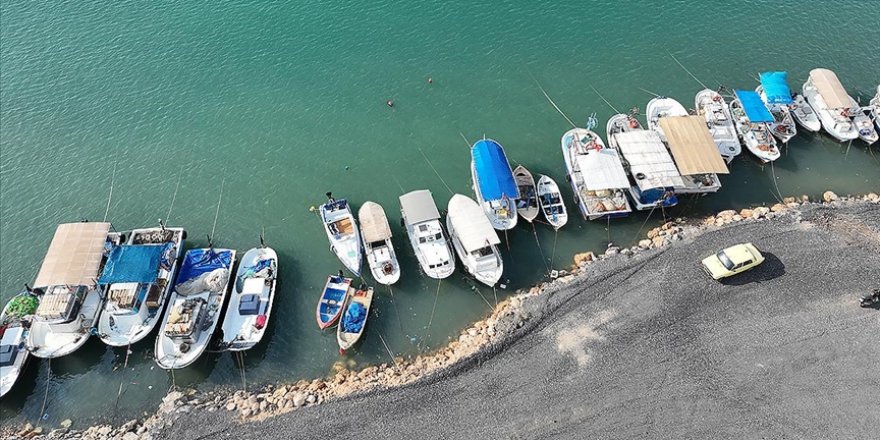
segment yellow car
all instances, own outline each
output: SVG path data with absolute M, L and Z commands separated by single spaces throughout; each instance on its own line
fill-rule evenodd
M 735 245 L 722 250 L 717 253 L 702 260 L 702 265 L 705 272 L 714 279 L 717 280 L 741 273 L 759 265 L 765 260 L 759 250 L 751 243 L 744 243 Z

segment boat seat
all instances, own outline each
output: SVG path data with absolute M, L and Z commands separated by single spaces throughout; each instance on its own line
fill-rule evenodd
M 260 302 L 260 295 L 254 294 L 248 294 L 241 297 L 239 305 L 239 313 L 242 315 L 255 315 L 259 314 Z
M 18 345 L 4 345 L 0 347 L 0 366 L 8 366 L 13 364 L 15 359 L 18 352 Z

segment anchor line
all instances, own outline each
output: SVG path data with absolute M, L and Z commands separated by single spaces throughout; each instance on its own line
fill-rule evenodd
M 430 334 L 430 328 L 432 324 L 435 313 L 437 303 L 439 296 L 440 289 L 442 284 L 442 279 L 438 281 L 438 286 L 435 294 L 435 298 L 430 317 L 429 322 L 426 328 L 425 336 L 423 339 L 425 341 Z
M 108 217 L 112 199 L 114 183 L 115 183 L 115 176 L 117 168 L 117 161 L 114 157 L 114 165 L 113 170 L 111 176 L 111 181 L 108 199 L 106 207 L 103 221 L 106 222 L 107 217 Z
M 555 229 L 554 234 L 554 242 L 549 266 L 552 272 L 553 263 L 554 257 L 555 259 L 555 254 L 557 246 L 558 234 L 558 229 Z
M 420 147 L 418 149 L 421 154 L 428 164 L 450 193 L 450 194 L 454 194 L 450 187 L 445 181 L 433 165 L 425 154 Z
M 657 205 L 655 204 L 652 208 L 645 220 L 642 224 L 639 229 L 634 236 L 630 241 L 632 242 L 633 241 L 640 236 L 640 234 L 644 227 L 650 219 L 653 213 L 656 209 Z
M 658 94 L 650 91 L 643 88 L 639 87 L 640 90 L 651 95 L 658 98 L 662 96 Z
M 775 198 L 778 194 L 778 197 L 779 203 L 783 203 L 784 199 L 778 186 L 777 178 L 775 174 L 775 168 L 773 163 L 772 161 L 770 162 L 771 166 L 771 173 L 773 178 L 774 186 L 776 190 L 776 195 L 774 195 Z
M 391 350 L 387 344 L 381 332 L 379 330 L 378 334 L 383 345 L 390 357 L 396 368 L 399 367 L 398 363 Z
M 545 97 L 556 110 L 559 114 L 563 116 L 566 120 L 573 128 L 577 127 L 568 116 L 564 114 L 564 113 L 549 96 L 541 85 L 537 80 L 533 78 L 534 80 Z
M 128 359 L 131 352 L 131 345 L 130 342 L 126 348 L 126 354 L 121 374 L 120 381 L 117 394 L 116 399 L 114 406 L 114 413 L 118 407 L 118 403 L 121 395 L 124 383 L 124 375 L 127 368 Z
M 177 177 L 177 181 L 170 205 L 166 217 L 166 223 L 170 218 L 170 217 L 178 192 L 181 180 L 183 168 L 182 162 Z
M 687 73 L 697 82 L 705 89 L 709 88 L 687 69 L 678 59 L 667 50 L 667 54 Z
M 598 91 L 594 86 L 590 85 L 591 89 L 612 109 L 615 113 L 621 114 L 621 112 L 617 109 L 600 93 Z
M 225 183 L 225 176 L 221 183 L 221 187 L 214 219 L 211 234 L 211 239 L 213 242 L 213 239 L 219 214 Z
M 542 262 L 547 270 L 548 274 L 550 271 L 550 269 L 547 263 L 546 257 L 544 253 L 539 239 L 537 233 L 536 227 L 534 223 L 532 223 L 533 230 L 533 234 L 536 240 L 537 246 L 541 255 L 542 259 Z
M 401 335 L 405 337 L 406 335 L 403 329 L 402 325 L 402 321 L 396 301 L 394 299 L 394 295 L 393 290 L 391 285 L 388 285 L 389 292 L 391 296 L 391 302 L 394 307 L 394 308 L 397 318 Z
M 40 417 L 44 417 L 48 398 L 50 382 L 51 378 L 51 358 L 47 358 L 47 373 L 46 388 L 43 401 L 40 412 Z

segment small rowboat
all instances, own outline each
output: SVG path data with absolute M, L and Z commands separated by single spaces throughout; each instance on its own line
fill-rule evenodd
M 338 276 L 329 276 L 316 310 L 317 323 L 322 330 L 332 326 L 338 319 L 343 309 L 343 305 L 347 292 L 351 285 L 352 279 Z
M 541 175 L 537 185 L 537 192 L 541 210 L 545 218 L 556 231 L 567 223 L 568 216 L 558 185 L 553 179 L 545 175 Z
M 513 172 L 515 181 L 519 190 L 520 198 L 516 200 L 517 206 L 517 211 L 518 215 L 530 223 L 540 214 L 534 177 L 526 168 L 520 165 Z
M 810 132 L 819 132 L 822 127 L 818 116 L 815 112 L 810 104 L 806 100 L 802 94 L 796 94 L 793 98 L 791 113 L 798 125 Z
M 340 348 L 340 354 L 344 354 L 345 350 L 351 348 L 360 338 L 363 333 L 369 313 L 374 291 L 372 287 L 366 288 L 362 286 L 358 290 L 350 289 L 345 302 L 344 313 L 337 330 L 337 341 Z

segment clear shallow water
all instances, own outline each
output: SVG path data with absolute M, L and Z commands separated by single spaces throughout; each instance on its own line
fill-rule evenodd
M 322 334 L 314 323 L 313 308 L 325 277 L 340 268 L 310 207 L 321 202 L 327 190 L 358 205 L 370 199 L 383 205 L 390 218 L 405 274 L 392 293 L 382 286 L 364 343 L 349 357 L 360 364 L 388 362 L 380 335 L 396 355 L 409 355 L 435 348 L 487 313 L 495 298 L 490 288 L 472 292 L 460 272 L 439 284 L 422 276 L 398 223 L 399 193 L 429 187 L 442 208 L 451 194 L 422 157 L 421 149 L 453 191 L 471 195 L 467 143 L 486 134 L 503 143 L 511 160 L 565 182 L 558 137 L 569 127 L 539 92 L 536 79 L 575 122 L 582 123 L 595 111 L 602 125 L 612 112 L 590 88 L 591 84 L 619 109 L 645 105 L 651 96 L 638 88 L 675 97 L 689 108 L 699 85 L 665 54 L 668 49 L 707 85 L 752 88 L 761 69 L 786 69 L 797 88 L 813 66 L 835 69 L 852 95 L 867 99 L 880 80 L 879 11 L 870 1 L 808 2 L 679 2 L 654 6 L 632 1 L 557 2 L 547 6 L 524 1 L 432 2 L 375 2 L 365 5 L 318 1 L 202 5 L 189 2 L 117 2 L 106 6 L 9 1 L 0 5 L 0 295 L 4 301 L 35 276 L 57 223 L 104 217 L 113 167 L 117 168 L 108 219 L 120 230 L 152 225 L 161 217 L 189 229 L 189 246 L 205 246 L 222 183 L 225 189 L 214 242 L 243 251 L 257 244 L 261 226 L 281 259 L 281 282 L 267 338 L 245 356 L 248 384 L 325 375 L 339 358 L 333 334 Z M 868 192 L 880 190 L 880 155 L 855 142 L 849 149 L 822 135 L 799 135 L 773 168 L 756 164 L 746 153 L 734 162 L 719 194 L 687 201 L 667 214 L 679 217 L 773 201 L 773 173 L 783 195 Z M 75 423 L 132 418 L 155 406 L 173 380 L 150 359 L 153 337 L 133 347 L 127 372 L 118 371 L 126 354 L 93 340 L 74 354 L 51 362 L 46 424 L 72 417 Z M 511 250 L 504 253 L 509 289 L 497 291 L 499 297 L 539 281 L 546 270 L 540 251 L 558 268 L 567 267 L 574 252 L 631 242 L 647 217 L 641 214 L 606 225 L 573 218 L 557 238 L 547 227 L 519 227 L 507 235 Z M 15 389 L 0 404 L 2 422 L 39 419 L 50 368 L 46 361 L 33 361 Z M 240 374 L 229 354 L 210 354 L 172 378 L 179 385 L 240 384 Z M 127 386 L 115 410 L 116 390 L 121 381 Z M 168 209 L 180 175 L 180 187 L 171 214 Z M 663 220 L 656 212 L 645 228 Z

